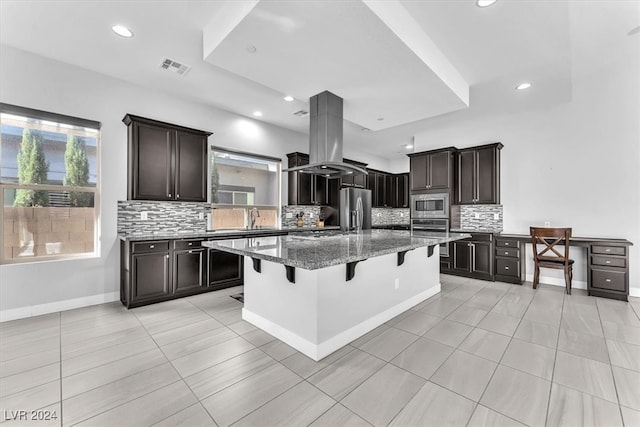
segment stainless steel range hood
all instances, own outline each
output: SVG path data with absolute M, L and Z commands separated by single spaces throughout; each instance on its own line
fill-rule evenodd
M 343 162 L 343 99 L 328 91 L 325 91 L 310 98 L 310 139 L 309 150 L 310 164 L 283 170 L 283 172 L 294 171 L 325 176 L 330 179 L 348 175 L 367 174 L 367 170 Z

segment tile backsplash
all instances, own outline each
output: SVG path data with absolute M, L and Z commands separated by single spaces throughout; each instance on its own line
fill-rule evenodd
M 503 230 L 503 205 L 451 205 L 451 229 L 475 230 L 482 231 L 499 232 Z
M 153 201 L 118 201 L 117 222 L 117 233 L 134 235 L 139 234 L 147 234 L 151 232 L 200 232 L 207 229 L 206 218 L 212 206 L 208 203 L 165 202 Z M 141 219 L 142 212 L 146 212 L 147 219 Z
M 410 210 L 407 208 L 372 208 L 372 225 L 379 225 L 394 224 L 408 225 L 410 221 Z
M 295 227 L 297 224 L 296 214 L 303 213 L 304 226 L 315 226 L 321 211 L 321 206 L 309 205 L 286 205 L 282 206 L 281 219 L 281 223 L 283 227 Z

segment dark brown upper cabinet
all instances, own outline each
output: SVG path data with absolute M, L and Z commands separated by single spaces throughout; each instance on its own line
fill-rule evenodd
M 459 150 L 456 155 L 456 175 L 455 204 L 500 204 L 500 151 L 503 146 L 500 142 L 476 147 Z
M 127 114 L 122 121 L 128 126 L 128 200 L 182 201 L 205 202 L 207 198 L 207 184 L 208 166 L 207 149 L 208 137 L 211 133 L 170 124 Z
M 322 176 L 294 171 L 288 173 L 288 205 L 328 205 L 337 207 L 339 194 L 338 196 L 339 179 L 328 179 Z M 288 167 L 290 168 L 309 164 L 309 155 L 297 152 L 287 154 L 288 160 Z
M 398 174 L 394 176 L 395 180 L 396 196 L 395 207 L 400 208 L 409 208 L 409 173 L 404 173 L 402 174 Z
M 447 190 L 452 187 L 453 179 L 453 156 L 456 150 L 453 146 L 442 149 L 424 152 L 409 154 L 410 160 L 410 179 L 411 191 L 436 190 Z
M 341 188 L 347 187 L 366 188 L 367 184 L 367 175 L 361 174 L 355 175 L 348 175 L 341 177 L 340 182 Z M 348 163 L 354 165 L 363 169 L 366 169 L 367 164 L 347 159 L 343 159 L 344 163 Z

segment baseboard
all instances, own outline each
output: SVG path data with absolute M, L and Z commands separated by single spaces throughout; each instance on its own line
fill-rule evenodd
M 440 283 L 425 291 L 398 304 L 360 323 L 321 343 L 316 344 L 297 335 L 271 321 L 244 308 L 242 311 L 242 318 L 246 321 L 265 331 L 299 351 L 314 360 L 318 361 L 327 356 L 389 320 L 438 293 L 441 289 Z
M 108 293 L 54 302 L 5 310 L 0 311 L 0 323 L 3 322 L 25 318 L 52 313 L 104 303 L 118 301 L 120 297 L 119 291 Z
M 542 277 L 541 275 L 539 282 L 540 284 L 544 284 L 556 286 L 566 287 L 565 283 L 564 278 L 556 278 Z M 572 280 L 571 285 L 572 289 L 587 289 L 587 283 L 583 281 Z M 533 281 L 533 274 L 526 274 L 526 281 L 531 282 Z
M 630 287 L 629 290 L 629 296 L 634 297 L 640 297 L 640 288 L 636 288 Z

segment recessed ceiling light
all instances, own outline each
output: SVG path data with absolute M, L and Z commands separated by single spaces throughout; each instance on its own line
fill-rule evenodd
M 112 30 L 117 34 L 123 37 L 127 38 L 131 38 L 134 34 L 128 28 L 122 25 L 114 25 L 113 27 L 112 25 Z
M 494 4 L 497 0 L 477 0 L 476 3 L 477 6 L 482 8 L 490 6 Z
M 262 115 L 263 115 L 261 111 L 255 111 L 254 110 L 253 115 L 257 117 L 262 117 Z
M 410 144 L 405 144 L 404 147 L 406 149 L 413 149 L 414 145 L 413 147 L 413 144 L 408 143 Z
M 251 45 L 250 45 L 246 47 L 246 51 L 250 53 L 255 53 L 257 50 L 255 46 Z
M 288 102 L 290 102 L 294 101 L 294 97 L 293 97 L 289 95 L 288 95 L 284 97 L 284 100 Z
M 516 87 L 517 90 L 523 90 L 527 89 L 531 87 L 531 84 L 526 82 L 522 83 L 517 86 Z

